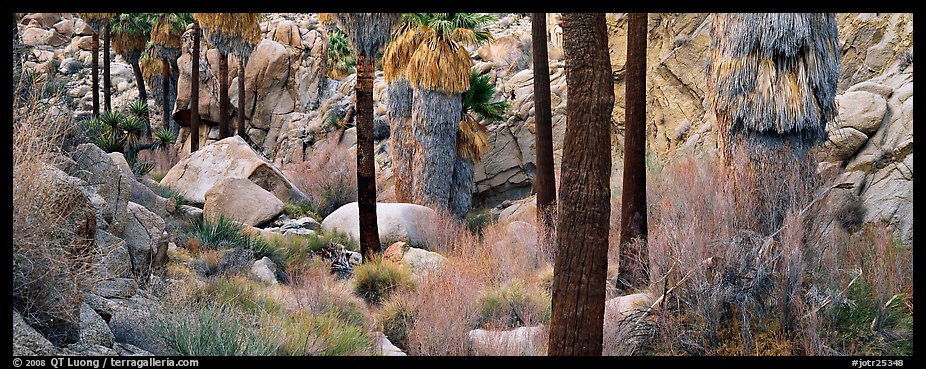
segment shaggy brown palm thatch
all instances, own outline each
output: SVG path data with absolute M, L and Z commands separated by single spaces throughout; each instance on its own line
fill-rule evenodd
M 383 58 L 383 69 L 386 83 L 391 83 L 405 76 L 405 69 L 414 53 L 418 48 L 427 29 L 424 25 L 419 27 L 406 30 L 398 34 L 385 48 Z
M 170 15 L 163 13 L 153 27 L 150 36 L 150 40 L 155 53 L 160 57 L 171 59 L 176 59 L 180 55 L 183 44 L 182 37 L 185 27 L 171 22 Z
M 488 153 L 490 146 L 488 139 L 488 132 L 487 128 L 470 117 L 460 121 L 457 138 L 457 153 L 462 157 L 478 162 Z
M 815 163 L 809 151 L 826 138 L 825 124 L 836 116 L 835 96 L 839 72 L 839 58 L 838 33 L 835 14 L 784 13 L 764 14 L 714 14 L 706 67 L 708 104 L 715 111 L 720 154 L 726 166 L 731 168 L 731 182 L 736 189 L 738 208 L 744 209 L 742 216 L 748 227 L 761 232 L 778 228 L 787 209 L 807 200 L 790 196 L 782 188 L 788 178 L 810 178 L 815 175 Z M 739 164 L 733 165 L 737 156 L 744 157 Z M 746 221 L 754 218 L 765 219 L 760 222 Z
M 140 33 L 136 34 L 125 32 L 114 32 L 111 39 L 112 45 L 111 44 L 112 50 L 118 54 L 123 56 L 127 62 L 132 63 L 138 62 L 142 52 L 145 48 L 148 41 L 144 34 Z
M 839 70 L 838 30 L 834 14 L 787 13 L 761 14 L 718 13 L 713 15 L 710 43 L 706 65 L 708 104 L 716 112 L 722 155 L 728 156 L 730 143 L 744 134 L 757 143 L 775 146 L 779 145 L 777 138 L 786 136 L 802 145 L 820 141 L 825 138 L 825 124 L 836 115 L 835 99 Z
M 223 54 L 227 55 L 232 53 L 246 58 L 257 44 L 261 41 L 262 35 L 258 21 L 257 13 L 197 13 L 193 16 L 199 23 L 203 30 L 206 40 Z
M 348 36 L 350 43 L 358 55 L 374 56 L 378 50 L 385 45 L 401 17 L 400 13 L 335 13 L 331 15 L 337 20 L 339 28 Z
M 78 13 L 78 17 L 84 20 L 91 28 L 94 32 L 99 33 L 104 25 L 115 17 L 117 13 Z
M 147 85 L 150 89 L 157 104 L 162 104 L 163 85 L 162 76 L 163 66 L 164 62 L 162 58 L 154 56 L 152 51 L 149 50 L 146 56 L 142 57 L 139 63 L 143 78 Z
M 453 42 L 447 42 L 438 36 L 432 29 L 423 34 L 423 39 L 409 61 L 405 71 L 406 76 L 412 85 L 437 91 L 447 94 L 459 94 L 469 89 L 470 76 L 473 64 L 470 56 L 466 49 L 457 43 Z

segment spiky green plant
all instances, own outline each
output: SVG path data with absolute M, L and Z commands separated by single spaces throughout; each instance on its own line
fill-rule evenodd
M 136 157 L 130 157 L 126 159 L 126 160 L 130 168 L 135 175 L 140 177 L 145 175 L 151 172 L 155 168 L 155 163 L 147 160 L 139 159 Z
M 333 27 L 328 30 L 328 55 L 327 64 L 329 76 L 336 79 L 339 79 L 354 72 L 356 63 L 356 58 L 353 54 L 346 35 L 339 28 Z

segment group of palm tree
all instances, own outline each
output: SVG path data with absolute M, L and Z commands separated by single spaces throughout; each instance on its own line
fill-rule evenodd
M 473 190 L 473 167 L 488 151 L 487 130 L 476 118 L 502 120 L 505 102 L 492 102 L 495 90 L 486 77 L 474 72 L 467 46 L 475 46 L 492 39 L 481 27 L 493 18 L 473 13 L 337 13 L 328 15 L 345 34 L 356 58 L 357 171 L 361 255 L 365 261 L 380 250 L 377 221 L 373 131 L 373 81 L 375 56 L 384 47 L 383 68 L 386 81 L 396 199 L 446 209 L 460 219 L 470 209 Z M 559 193 L 554 178 L 545 13 L 532 14 L 537 171 L 535 185 L 540 231 L 547 236 L 555 234 L 553 301 L 549 340 L 549 355 L 601 355 L 610 211 L 611 121 L 614 93 L 605 16 L 600 13 L 567 13 L 562 16 L 567 83 L 569 91 Z M 769 16 L 729 14 L 714 16 L 707 72 L 709 103 L 716 113 L 722 160 L 729 169 L 733 146 L 788 149 L 792 156 L 806 161 L 806 149 L 825 135 L 824 124 L 834 116 L 835 77 L 838 73 L 838 48 L 834 14 Z M 618 279 L 624 292 L 648 286 L 646 239 L 647 235 L 645 158 L 646 142 L 646 63 L 647 13 L 628 14 L 624 167 L 620 240 L 621 268 Z M 190 18 L 162 13 L 154 23 L 148 57 L 161 58 L 163 86 L 167 86 L 169 65 L 175 66 L 180 43 L 176 41 L 187 21 L 193 24 L 193 57 L 199 59 L 199 28 L 220 52 L 221 136 L 228 136 L 227 57 L 235 53 L 242 73 L 245 60 L 261 37 L 254 13 L 239 14 L 196 14 Z M 115 32 L 116 50 L 132 64 L 138 76 L 145 28 L 133 23 L 133 16 L 96 13 L 83 16 L 95 31 L 104 33 L 104 49 L 108 49 L 110 31 Z M 191 150 L 198 149 L 198 62 L 193 61 L 191 97 Z M 98 114 L 96 55 L 94 51 L 94 115 Z M 777 77 L 756 78 L 763 68 L 777 70 Z M 748 157 L 755 170 L 762 169 L 760 154 Z M 239 113 L 238 133 L 244 135 L 243 113 Z M 768 101 L 786 101 L 790 106 L 771 106 Z M 108 84 L 108 68 L 104 66 L 104 85 Z

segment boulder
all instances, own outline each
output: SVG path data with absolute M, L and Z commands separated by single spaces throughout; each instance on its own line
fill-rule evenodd
M 19 24 L 39 26 L 45 28 L 50 28 L 54 26 L 61 18 L 62 13 L 32 13 L 23 17 Z
M 205 195 L 204 216 L 212 218 L 220 215 L 248 225 L 255 226 L 262 225 L 272 220 L 282 213 L 284 205 L 282 201 L 247 178 L 229 177 L 221 180 L 208 190 Z
M 850 158 L 868 140 L 868 136 L 856 129 L 851 127 L 843 127 L 835 130 L 829 133 L 829 139 L 826 145 L 831 151 L 831 156 L 834 160 L 843 161 Z
M 387 247 L 383 253 L 383 259 L 391 261 L 397 263 L 401 263 L 403 257 L 405 252 L 409 247 L 405 242 L 400 241 L 394 243 Z
M 102 278 L 133 278 L 132 261 L 125 241 L 103 230 L 98 230 L 96 234 L 96 239 L 97 245 L 100 249 L 101 255 L 97 264 L 96 271 Z
M 20 36 L 22 40 L 23 45 L 29 46 L 33 46 L 46 45 L 51 38 L 55 33 L 50 30 L 34 27 L 32 28 L 28 28 L 21 32 Z
M 468 332 L 468 342 L 471 352 L 476 355 L 487 355 L 494 356 L 498 355 L 511 356 L 529 356 L 544 355 L 546 351 L 548 328 L 541 326 L 533 327 L 520 327 L 512 330 L 502 331 L 498 331 L 479 329 L 473 330 Z
M 518 63 L 519 59 L 522 59 L 526 54 L 524 46 L 518 36 L 514 35 L 508 35 L 497 39 L 481 47 L 477 50 L 477 54 L 482 60 L 493 63 L 494 67 L 522 67 L 519 70 L 527 66 L 529 63 Z
M 180 205 L 176 213 L 175 213 L 180 220 L 182 226 L 190 228 L 197 224 L 201 224 L 203 217 L 203 210 L 199 208 L 187 205 Z
M 314 219 L 310 217 L 303 217 L 298 219 L 285 221 L 284 224 L 279 228 L 284 229 L 292 229 L 299 228 L 306 229 L 314 231 L 319 231 L 321 228 L 321 224 Z
M 157 326 L 159 317 L 163 317 L 165 311 L 159 299 L 140 289 L 137 294 L 127 299 L 115 299 L 105 300 L 112 311 L 112 317 L 109 322 L 109 326 L 117 342 L 123 345 L 132 345 L 156 355 L 169 355 L 174 354 L 168 347 L 164 339 L 158 332 Z
M 656 297 L 648 293 L 636 293 L 632 294 L 616 297 L 605 302 L 605 324 L 614 323 L 618 320 L 625 318 L 630 315 L 639 310 L 647 310 L 655 300 Z
M 129 202 L 127 207 L 128 217 L 124 233 L 124 240 L 131 256 L 134 276 L 139 283 L 144 284 L 148 279 L 154 259 L 159 247 L 166 247 L 166 240 L 163 235 L 166 227 L 164 220 L 142 206 L 133 202 Z
M 408 247 L 402 255 L 401 264 L 407 266 L 415 275 L 425 275 L 440 268 L 447 260 L 445 257 L 437 253 L 413 247 Z
M 277 272 L 277 267 L 275 263 L 267 257 L 264 257 L 254 262 L 250 270 L 251 277 L 259 281 L 273 285 L 278 284 L 276 276 Z
M 164 198 L 155 193 L 150 187 L 141 183 L 131 170 L 122 153 L 114 152 L 108 154 L 113 161 L 120 169 L 125 179 L 129 184 L 131 189 L 130 196 L 131 201 L 143 206 L 163 218 L 168 216 L 175 209 L 176 200 Z
M 73 36 L 75 28 L 74 27 L 74 20 L 68 19 L 66 20 L 62 20 L 56 23 L 52 26 L 59 35 L 69 38 Z
M 887 102 L 881 95 L 861 90 L 857 90 L 843 94 L 837 97 L 839 109 L 838 116 L 842 126 L 853 128 L 867 135 L 875 133 L 881 125 L 884 116 L 887 109 Z
M 127 217 L 126 207 L 131 193 L 131 185 L 128 178 L 122 172 L 117 164 L 105 152 L 95 145 L 87 143 L 79 145 L 72 156 L 74 164 L 65 169 L 69 174 L 83 180 L 98 194 L 105 200 L 105 204 L 100 204 L 101 208 L 97 209 L 109 226 L 104 229 L 116 236 L 122 236 L 125 221 Z
M 56 354 L 56 347 L 40 333 L 26 323 L 22 316 L 14 309 L 12 327 L 13 331 L 12 335 L 13 339 L 13 356 L 52 355 Z
M 403 203 L 377 203 L 377 216 L 378 230 L 381 244 L 391 244 L 398 241 L 404 241 L 415 247 L 427 248 L 421 227 L 425 225 L 437 216 L 434 210 L 420 205 Z M 359 211 L 357 202 L 352 202 L 339 208 L 326 217 L 321 224 L 324 231 L 339 230 L 347 233 L 355 240 L 359 240 Z
M 124 299 L 132 296 L 138 291 L 138 284 L 134 278 L 112 278 L 97 283 L 93 290 L 94 294 L 104 298 L 115 298 Z
M 204 204 L 206 192 L 222 179 L 232 177 L 247 178 L 274 195 L 284 203 L 296 203 L 306 201 L 306 197 L 282 172 L 252 149 L 242 138 L 236 135 L 203 147 L 198 151 L 181 159 L 175 166 L 170 169 L 160 183 L 163 186 L 172 187 L 179 191 L 185 198 L 195 203 Z
M 246 91 L 254 91 L 246 97 L 252 99 L 256 96 L 256 102 L 253 109 L 247 109 L 245 113 L 247 117 L 251 118 L 250 125 L 256 128 L 269 129 L 272 117 L 294 111 L 296 98 L 292 92 L 287 87 L 290 77 L 290 52 L 281 44 L 271 39 L 263 39 L 255 49 L 245 68 Z M 250 102 L 246 106 L 251 107 Z
M 406 356 L 408 355 L 399 348 L 392 344 L 389 340 L 387 336 L 380 332 L 376 332 L 376 354 L 383 356 Z
M 118 356 L 156 356 L 153 353 L 128 343 L 116 343 L 113 348 L 116 352 Z
M 114 336 L 107 323 L 96 311 L 86 304 L 81 304 L 80 309 L 80 343 L 91 345 L 99 345 L 110 348 L 114 345 Z

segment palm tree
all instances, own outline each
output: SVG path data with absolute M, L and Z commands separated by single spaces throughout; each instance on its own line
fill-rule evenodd
M 420 42 L 418 32 L 410 26 L 410 22 L 406 21 L 389 44 L 385 48 L 383 60 L 384 79 L 387 84 L 387 115 L 390 126 L 390 135 L 392 154 L 393 175 L 396 199 L 399 202 L 413 202 L 412 192 L 413 174 L 411 164 L 414 158 L 417 145 L 414 139 L 412 121 L 411 123 L 413 91 L 405 75 L 405 67 Z
M 364 261 L 379 252 L 380 246 L 377 221 L 373 126 L 373 88 L 374 58 L 376 54 L 386 43 L 400 17 L 399 13 L 334 13 L 334 17 L 337 21 L 340 29 L 347 35 L 356 57 L 357 65 L 357 79 L 355 85 L 356 94 L 357 140 L 357 168 L 361 255 Z
M 486 127 L 477 121 L 476 116 L 483 120 L 505 120 L 504 114 L 509 105 L 506 101 L 494 102 L 496 90 L 494 85 L 489 82 L 490 75 L 485 74 L 481 75 L 473 69 L 470 79 L 470 88 L 461 95 L 462 105 L 462 119 L 459 124 L 456 149 L 458 157 L 454 164 L 449 207 L 451 213 L 458 219 L 463 219 L 470 208 L 472 203 L 472 194 L 475 190 L 474 173 L 474 165 L 480 161 L 491 149 L 488 139 L 488 131 Z
M 220 56 L 219 60 L 220 118 L 219 126 L 220 132 L 220 138 L 226 138 L 230 136 L 231 128 L 229 118 L 230 105 L 228 92 L 229 88 L 228 73 L 228 55 L 232 53 L 238 56 L 239 60 L 249 55 L 253 49 L 262 38 L 261 31 L 257 19 L 257 13 L 196 13 L 194 16 L 201 26 L 210 43 L 218 49 Z
M 132 66 L 139 92 L 139 100 L 147 104 L 147 93 L 143 76 L 139 62 L 142 54 L 146 47 L 148 42 L 148 38 L 151 28 L 149 17 L 145 14 L 137 13 L 118 13 L 112 25 L 112 45 L 115 52 L 120 55 Z M 151 127 L 146 116 L 144 120 L 145 125 L 144 134 L 149 140 L 151 137 Z
M 557 232 L 557 250 L 554 266 L 553 296 L 548 351 L 549 355 L 601 355 L 602 351 L 608 242 L 610 189 L 609 176 L 611 167 L 610 150 L 610 118 L 614 100 L 613 81 L 609 58 L 606 20 L 604 13 L 565 13 L 563 30 L 569 98 L 566 109 L 566 128 L 562 161 Z
M 645 164 L 646 144 L 646 109 L 645 105 L 646 75 L 647 13 L 629 13 L 628 18 L 628 35 L 626 69 L 626 113 L 624 149 L 624 160 L 620 232 L 620 268 L 617 280 L 622 284 L 621 288 L 628 290 L 645 286 L 648 282 L 647 247 L 646 168 Z
M 554 213 L 556 209 L 556 191 L 553 155 L 552 124 L 550 92 L 549 63 L 547 49 L 546 13 L 532 13 L 531 23 L 532 29 L 533 73 L 535 120 L 536 164 L 535 187 L 537 195 L 537 212 L 538 222 L 541 226 L 543 234 L 550 234 L 554 227 Z
M 837 111 L 835 103 L 836 86 L 839 75 L 839 57 L 838 32 L 835 14 L 807 13 L 743 14 L 713 14 L 711 33 L 706 66 L 706 93 L 709 106 L 716 113 L 716 127 L 721 158 L 735 189 L 737 208 L 742 210 L 741 218 L 749 222 L 747 226 L 761 232 L 771 232 L 779 226 L 787 209 L 809 199 L 799 198 L 784 190 L 790 183 L 785 182 L 785 177 L 796 176 L 805 185 L 804 180 L 815 174 L 816 163 L 810 155 L 810 149 L 826 139 L 825 124 L 835 117 Z M 734 156 L 744 159 L 737 162 L 733 161 Z
M 199 88 L 200 80 L 199 76 L 201 52 L 200 51 L 201 42 L 200 27 L 198 21 L 194 19 L 192 26 L 191 73 L 190 106 L 190 131 L 191 153 L 197 151 L 199 147 L 199 125 L 200 121 L 199 108 Z
M 91 39 L 92 57 L 92 86 L 93 116 L 98 118 L 100 114 L 99 93 L 99 33 L 106 23 L 116 15 L 115 13 L 79 13 L 79 15 L 91 28 L 94 32 Z M 106 63 L 104 67 L 107 71 L 103 72 L 108 76 L 108 60 Z M 106 61 L 108 58 L 108 47 L 106 53 Z
M 160 58 L 160 77 L 161 83 L 153 86 L 160 86 L 160 100 L 163 112 L 163 126 L 175 134 L 179 134 L 179 124 L 170 116 L 173 109 L 172 102 L 176 102 L 177 84 L 179 69 L 177 65 L 177 58 L 181 55 L 183 43 L 182 36 L 188 24 L 194 22 L 192 13 L 155 13 L 151 20 L 153 24 L 150 37 L 152 57 Z M 155 89 L 159 87 L 151 87 Z
M 414 203 L 445 208 L 450 208 L 454 168 L 459 157 L 455 149 L 462 116 L 462 93 L 468 89 L 471 75 L 472 61 L 464 46 L 481 44 L 491 38 L 489 33 L 481 30 L 482 26 L 494 17 L 471 13 L 411 13 L 403 18 L 403 31 L 394 41 L 395 49 L 384 54 L 384 72 L 398 82 L 398 76 L 404 76 L 413 90 L 411 102 L 411 135 L 405 136 L 401 129 L 397 131 L 393 143 L 408 137 L 418 145 L 412 150 L 405 149 L 393 158 L 403 162 L 395 164 L 401 168 L 411 168 L 411 180 L 404 183 L 408 197 Z M 410 162 L 403 156 L 411 150 L 414 156 Z M 397 95 L 401 95 L 401 85 L 396 88 Z M 403 192 L 401 183 L 396 192 Z

